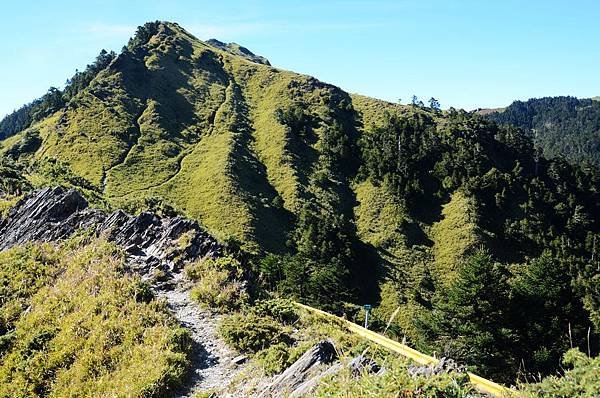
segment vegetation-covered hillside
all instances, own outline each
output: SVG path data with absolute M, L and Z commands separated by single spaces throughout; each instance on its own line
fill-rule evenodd
M 112 244 L 78 237 L 58 246 L 33 244 L 0 252 L 0 397 L 129 396 L 164 396 L 181 382 L 189 364 L 190 343 L 187 330 L 179 326 L 168 311 L 166 305 L 155 300 L 148 284 L 136 277 L 124 272 L 122 254 Z
M 600 102 L 596 99 L 578 99 L 574 97 L 547 97 L 525 101 L 516 101 L 506 108 L 499 111 L 487 114 L 488 118 L 500 124 L 511 124 L 519 127 L 530 133 L 536 143 L 547 157 L 563 156 L 573 163 L 587 165 L 600 166 Z
M 90 76 L 89 80 L 44 117 L 20 124 L 26 128 L 0 142 L 3 201 L 8 203 L 29 187 L 57 183 L 78 187 L 98 205 L 133 210 L 161 207 L 194 218 L 220 239 L 246 252 L 253 293 L 275 292 L 360 319 L 360 303 L 376 303 L 372 327 L 383 329 L 393 314 L 388 332 L 428 352 L 444 353 L 475 366 L 479 373 L 510 383 L 519 375 L 557 372 L 561 357 L 571 346 L 597 353 L 600 316 L 598 249 L 600 242 L 600 180 L 594 171 L 537 153 L 531 135 L 513 126 L 499 125 L 475 114 L 452 109 L 445 111 L 415 105 L 403 106 L 347 93 L 331 85 L 240 56 L 238 47 L 206 45 L 174 23 L 156 22 L 143 25 L 122 51 Z

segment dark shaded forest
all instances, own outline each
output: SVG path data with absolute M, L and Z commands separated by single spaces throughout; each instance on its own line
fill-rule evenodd
M 578 163 L 585 167 L 591 165 L 600 167 L 600 101 L 592 99 L 581 99 L 566 96 L 564 97 L 548 97 L 523 101 L 515 101 L 503 111 L 487 114 L 487 118 L 501 124 L 510 124 L 522 128 L 532 136 L 536 144 L 547 157 L 563 156 L 572 163 Z

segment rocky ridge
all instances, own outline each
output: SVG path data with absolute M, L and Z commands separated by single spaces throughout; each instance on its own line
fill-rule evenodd
M 120 210 L 107 214 L 97 209 L 90 208 L 86 200 L 76 191 L 56 187 L 43 189 L 31 193 L 17 203 L 8 213 L 7 217 L 0 221 L 0 250 L 5 250 L 13 246 L 35 241 L 42 242 L 58 241 L 67 238 L 79 230 L 93 230 L 97 236 L 102 236 L 124 248 L 128 254 L 128 263 L 137 271 L 144 275 L 156 268 L 162 268 L 166 271 L 173 271 L 179 264 L 207 256 L 215 257 L 221 254 L 223 249 L 221 245 L 195 222 L 181 217 L 160 217 L 152 213 L 144 212 L 136 216 L 130 215 Z

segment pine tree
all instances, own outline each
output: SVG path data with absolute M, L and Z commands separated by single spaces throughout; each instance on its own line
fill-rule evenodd
M 433 317 L 429 326 L 438 337 L 438 346 L 445 354 L 462 361 L 472 366 L 476 366 L 476 370 L 496 379 L 502 379 L 506 369 L 513 368 L 515 361 L 510 354 L 510 341 L 513 333 L 507 326 L 509 296 L 508 271 L 502 264 L 494 262 L 490 254 L 484 251 L 479 251 L 473 255 L 460 271 L 456 282 L 446 291 L 438 292 L 434 302 Z

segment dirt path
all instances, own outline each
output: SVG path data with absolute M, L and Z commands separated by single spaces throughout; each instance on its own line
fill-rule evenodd
M 189 285 L 181 272 L 173 274 L 173 279 L 158 292 L 158 296 L 165 299 L 176 317 L 182 325 L 191 331 L 191 336 L 195 344 L 194 357 L 192 367 L 194 371 L 188 380 L 184 388 L 174 397 L 192 397 L 197 392 L 209 390 L 221 391 L 226 388 L 237 374 L 244 369 L 244 365 L 236 365 L 232 361 L 238 354 L 228 348 L 218 335 L 217 326 L 222 316 L 210 312 L 202 309 L 189 296 Z

